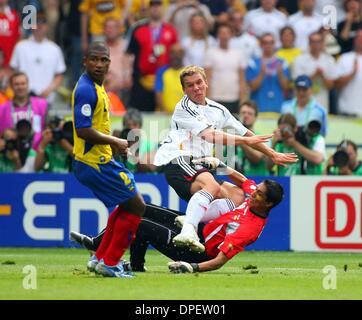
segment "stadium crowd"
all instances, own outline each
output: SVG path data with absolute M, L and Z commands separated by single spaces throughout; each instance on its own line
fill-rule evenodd
M 123 131 L 115 130 L 114 135 L 125 138 L 130 130 L 142 129 L 142 112 L 172 114 L 176 104 L 184 95 L 179 77 L 180 72 L 185 65 L 197 65 L 205 69 L 209 84 L 208 97 L 224 105 L 252 132 L 260 112 L 275 112 L 279 117 L 271 144 L 278 152 L 296 152 L 301 161 L 286 168 L 273 165 L 263 154 L 245 145 L 234 150 L 235 157 L 230 165 L 247 175 L 339 174 L 362 175 L 362 163 L 358 159 L 358 148 L 355 142 L 345 139 L 338 145 L 335 153 L 327 160 L 325 139 L 328 134 L 328 114 L 334 114 L 362 118 L 362 5 L 360 0 L 291 0 L 287 1 L 265 0 L 199 0 L 113 0 L 0 0 L 0 172 L 71 172 L 72 144 L 72 123 L 58 117 L 48 117 L 48 113 L 57 114 L 59 97 L 64 97 L 68 104 L 75 84 L 82 72 L 82 57 L 91 42 L 104 40 L 110 48 L 111 66 L 104 85 L 110 99 L 112 115 L 123 117 Z M 140 147 L 126 163 L 133 172 L 157 172 L 151 161 L 157 146 L 141 136 Z M 23 9 L 27 4 L 36 7 L 36 29 L 29 29 L 23 22 L 29 18 Z M 331 3 L 337 10 L 335 27 L 332 19 L 326 19 L 323 8 Z M 327 26 L 326 21 L 333 23 Z

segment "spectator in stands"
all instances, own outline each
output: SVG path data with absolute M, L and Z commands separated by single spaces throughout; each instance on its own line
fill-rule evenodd
M 262 51 L 262 58 L 255 58 L 250 62 L 246 72 L 246 78 L 251 90 L 251 99 L 255 101 L 260 108 L 259 111 L 264 112 L 280 112 L 280 109 L 284 100 L 284 91 L 288 91 L 289 87 L 290 75 L 288 66 L 286 61 L 275 56 L 275 40 L 273 35 L 269 33 L 262 35 L 260 40 Z
M 345 0 L 344 5 L 346 11 L 346 15 L 344 20 L 339 23 L 337 27 L 338 41 L 341 48 L 341 53 L 349 52 L 353 50 L 353 40 L 355 36 L 358 29 L 362 29 L 362 5 L 360 0 Z
M 247 10 L 246 6 L 245 1 L 235 0 L 226 0 L 227 4 L 228 2 L 228 7 L 229 7 L 228 11 L 238 11 L 244 16 L 246 14 Z
M 55 116 L 49 123 L 47 127 L 42 134 L 42 140 L 37 151 L 34 167 L 36 171 L 41 171 L 55 173 L 67 173 L 71 171 L 71 163 L 73 155 L 73 127 L 71 121 L 65 122 L 61 119 Z
M 283 59 L 288 62 L 289 67 L 294 61 L 302 52 L 303 51 L 299 48 L 295 47 L 295 32 L 293 28 L 289 26 L 286 26 L 281 29 L 280 34 L 281 48 L 276 52 L 276 56 L 279 58 Z
M 318 120 L 321 124 L 321 134 L 325 137 L 327 133 L 327 114 L 325 108 L 318 103 L 313 97 L 312 88 L 312 81 L 309 77 L 305 75 L 301 75 L 296 78 L 294 82 L 295 88 L 295 98 L 287 101 L 282 105 L 281 112 L 283 114 L 289 113 L 293 115 L 297 120 L 298 126 L 306 126 L 310 121 L 314 120 Z
M 298 5 L 298 0 L 278 0 L 277 3 L 276 8 L 281 11 L 288 16 L 289 16 L 295 13 L 299 10 Z
M 234 149 L 235 151 L 235 160 L 230 163 L 235 163 L 235 170 L 249 176 L 264 176 L 269 175 L 265 160 L 265 155 L 262 153 L 245 145 L 240 145 Z M 245 127 L 250 130 L 256 134 L 260 134 L 255 129 L 255 124 L 257 119 L 258 113 L 258 108 L 255 102 L 251 101 L 246 101 L 241 104 L 240 108 L 239 115 L 240 120 Z M 227 150 L 230 150 L 230 147 L 227 147 Z
M 182 39 L 187 36 L 190 36 L 190 27 L 189 22 L 192 15 L 196 13 L 202 13 L 205 17 L 208 23 L 208 29 L 211 30 L 214 24 L 214 20 L 209 9 L 206 5 L 202 4 L 195 0 L 176 0 L 175 2 L 170 4 L 167 9 L 165 13 L 164 19 L 173 25 L 176 29 L 180 39 Z
M 4 54 L 2 50 L 0 48 L 0 105 L 4 104 L 7 101 L 12 98 L 13 93 L 10 87 L 9 86 L 9 78 L 11 74 L 11 70 L 8 68 L 4 67 Z
M 158 111 L 165 112 L 172 114 L 176 105 L 184 95 L 183 89 L 180 82 L 180 74 L 183 67 L 184 50 L 181 45 L 175 44 L 171 47 L 170 56 L 170 64 L 160 68 L 156 73 L 155 94 L 156 92 L 157 107 Z
M 358 147 L 353 141 L 349 140 L 343 140 L 337 147 L 336 151 L 329 159 L 327 164 L 325 173 L 329 175 L 358 175 L 358 176 L 362 175 L 362 161 L 358 160 Z
M 41 134 L 45 127 L 45 121 L 47 113 L 48 104 L 46 100 L 42 98 L 29 95 L 29 83 L 27 75 L 22 72 L 15 72 L 10 79 L 10 85 L 14 93 L 13 99 L 5 103 L 0 109 L 0 134 L 7 128 L 14 128 L 17 122 L 22 119 L 25 119 L 31 122 L 34 134 L 33 143 L 33 147 L 36 151 L 41 140 Z
M 58 32 L 58 26 L 63 14 L 62 10 L 63 10 L 62 6 L 64 1 L 58 0 L 41 0 L 41 2 L 43 6 L 48 25 L 48 30 L 47 37 L 52 41 L 59 43 Z
M 128 47 L 126 52 L 134 57 L 133 74 L 133 85 L 131 91 L 130 101 L 129 105 L 142 111 L 154 111 L 156 106 L 155 95 L 154 91 L 156 70 L 161 67 L 169 63 L 169 54 L 171 46 L 178 42 L 177 32 L 173 26 L 167 23 L 163 22 L 163 9 L 161 0 L 151 0 L 149 8 L 149 18 L 133 28 Z
M 83 0 L 80 5 L 79 9 L 81 13 L 81 45 L 83 53 L 85 53 L 88 47 L 89 42 L 88 39 L 90 33 L 90 39 L 92 42 L 97 41 L 104 41 L 104 27 L 106 19 L 113 18 L 118 21 L 121 21 L 124 7 L 125 1 L 121 0 L 115 0 L 111 1 L 103 0 Z
M 319 32 L 312 32 L 309 37 L 309 51 L 301 55 L 296 58 L 292 67 L 292 75 L 294 80 L 299 76 L 304 74 L 311 78 L 313 85 L 312 89 L 315 99 L 329 111 L 329 92 L 334 86 L 334 81 L 337 76 L 335 59 L 330 55 L 324 52 L 324 40 L 323 35 Z
M 10 8 L 8 4 L 8 0 L 0 0 L 0 48 L 4 54 L 4 58 L 3 67 L 8 67 L 14 48 L 21 35 L 21 24 L 19 14 L 14 10 Z
M 258 39 L 254 36 L 248 32 L 244 31 L 244 17 L 240 11 L 233 10 L 229 14 L 229 19 L 233 34 L 233 36 L 230 42 L 230 46 L 231 48 L 240 50 L 247 60 L 249 62 L 254 57 L 261 57 L 261 51 Z
M 310 34 L 319 30 L 323 27 L 323 16 L 317 15 L 314 11 L 316 3 L 316 0 L 299 0 L 300 10 L 296 13 L 290 16 L 288 20 L 288 24 L 293 28 L 296 34 L 296 47 L 301 49 L 304 51 L 308 51 L 308 38 Z
M 278 48 L 279 46 L 279 33 L 281 29 L 285 26 L 287 22 L 287 18 L 285 14 L 275 8 L 277 0 L 260 0 L 261 7 L 250 11 L 246 14 L 245 19 L 244 29 L 257 37 L 261 37 L 264 33 L 269 33 L 273 35 L 276 42 Z
M 336 87 L 340 89 L 339 96 L 339 103 L 338 112 L 348 115 L 356 115 L 362 118 L 362 107 L 361 109 L 362 94 L 362 29 L 359 29 L 354 40 L 354 51 L 345 53 L 339 58 L 337 65 L 337 72 L 338 78 L 336 81 Z
M 316 175 L 321 175 L 323 172 L 323 162 L 325 158 L 326 151 L 325 146 L 325 139 L 319 132 L 321 128 L 321 123 L 317 120 L 313 119 L 306 127 L 298 130 L 297 120 L 291 113 L 281 115 L 278 121 L 278 128 L 274 133 L 272 141 L 272 148 L 279 152 L 294 152 L 298 154 L 299 162 L 285 166 L 276 166 L 276 174 L 279 176 L 287 176 L 299 174 Z M 267 159 L 266 159 L 270 169 L 274 165 Z
M 190 19 L 190 35 L 185 37 L 181 39 L 181 44 L 185 50 L 184 65 L 196 65 L 204 68 L 205 56 L 206 52 L 208 49 L 216 46 L 216 42 L 215 38 L 208 34 L 208 28 L 207 21 L 205 17 L 202 13 L 197 12 L 192 15 Z
M 228 15 L 227 13 L 229 9 L 229 4 L 227 0 L 199 0 L 200 3 L 205 5 L 209 8 L 210 12 L 213 17 L 216 24 L 216 25 L 221 24 L 227 23 L 228 19 Z
M 130 57 L 125 54 L 125 48 L 126 44 L 124 39 L 121 37 L 120 26 L 120 22 L 114 18 L 110 18 L 105 21 L 104 32 L 107 44 L 110 50 L 110 56 L 111 62 L 110 67 L 105 79 L 107 83 L 108 92 L 109 91 L 121 96 L 126 96 L 132 85 L 131 73 L 132 65 L 132 61 L 130 61 Z
M 19 42 L 16 46 L 14 50 L 10 65 L 12 69 L 26 73 L 29 79 L 29 85 L 30 89 L 33 94 L 47 99 L 50 103 L 53 102 L 55 96 L 55 92 L 62 83 L 63 79 L 63 74 L 66 70 L 63 54 L 60 47 L 46 37 L 48 29 L 47 21 L 43 13 L 37 14 L 37 28 L 32 31 L 33 35 L 26 40 Z
M 69 13 L 66 19 L 66 31 L 69 38 L 69 57 L 68 57 L 71 69 L 72 75 L 71 83 L 70 87 L 74 87 L 82 72 L 82 61 L 81 38 L 81 33 L 80 26 L 81 14 L 79 10 L 79 6 L 82 0 L 70 0 L 70 4 Z
M 11 128 L 7 128 L 1 136 L 0 141 L 0 173 L 9 172 L 14 172 L 22 168 L 22 166 L 19 153 L 17 149 L 17 133 L 15 129 Z
M 153 163 L 153 158 L 157 147 L 156 143 L 149 141 L 142 130 L 143 120 L 142 114 L 136 109 L 129 108 L 123 119 L 123 127 L 122 131 L 115 130 L 112 134 L 122 139 L 126 139 L 129 143 L 130 153 L 127 158 L 122 158 L 119 154 L 115 154 L 115 158 L 122 161 L 129 170 L 134 173 L 137 172 L 155 172 L 157 168 Z
M 205 58 L 205 70 L 209 85 L 209 89 L 208 94 L 210 98 L 225 106 L 231 113 L 237 113 L 239 110 L 239 103 L 243 100 L 246 93 L 246 87 L 244 71 L 247 65 L 247 61 L 240 51 L 230 48 L 230 42 L 232 35 L 230 25 L 219 25 L 217 35 L 219 45 L 220 46 L 208 49 Z

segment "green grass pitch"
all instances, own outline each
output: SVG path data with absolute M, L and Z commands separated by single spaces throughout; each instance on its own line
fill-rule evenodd
M 240 254 L 218 271 L 196 274 L 169 274 L 166 265 L 169 260 L 154 250 L 149 250 L 146 258 L 148 271 L 144 273 L 137 273 L 134 279 L 102 278 L 86 271 L 87 251 L 80 249 L 71 249 L 55 248 L 51 249 L 19 248 L 0 248 L 0 299 L 111 299 L 154 300 L 171 299 L 180 300 L 215 299 L 219 300 L 228 299 L 232 300 L 253 299 L 362 299 L 362 254 L 352 253 L 309 253 L 248 251 Z M 27 275 L 22 272 L 25 265 L 32 265 L 36 267 L 37 275 L 37 289 L 23 289 L 23 280 Z M 323 268 L 328 265 L 333 265 L 336 269 L 336 289 L 323 289 L 323 279 L 328 275 L 323 273 Z M 246 270 L 242 268 L 249 265 L 257 266 L 257 270 Z

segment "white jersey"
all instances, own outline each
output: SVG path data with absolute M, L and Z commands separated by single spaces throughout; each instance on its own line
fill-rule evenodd
M 228 128 L 233 128 L 237 134 L 242 136 L 246 134 L 247 130 L 223 105 L 206 98 L 207 106 L 198 105 L 193 102 L 185 95 L 176 105 L 172 118 L 171 128 L 167 136 L 162 142 L 160 147 L 157 151 L 153 162 L 157 166 L 165 165 L 180 156 L 192 156 L 196 158 L 208 156 L 212 156 L 213 150 L 213 144 L 208 142 L 198 135 L 207 128 L 211 127 L 217 130 Z

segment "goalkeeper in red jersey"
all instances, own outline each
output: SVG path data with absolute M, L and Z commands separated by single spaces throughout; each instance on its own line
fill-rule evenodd
M 209 157 L 194 161 L 210 169 L 220 168 L 228 175 L 234 183 L 244 191 L 245 198 L 240 206 L 232 210 L 228 208 L 224 201 L 214 200 L 207 209 L 198 228 L 198 235 L 206 249 L 202 254 L 191 251 L 188 247 L 175 247 L 172 242 L 172 238 L 177 235 L 180 230 L 184 216 L 172 210 L 151 205 L 147 205 L 145 214 L 139 226 L 135 241 L 131 247 L 131 265 L 134 271 L 144 271 L 145 254 L 149 244 L 174 261 L 169 263 L 169 270 L 174 273 L 189 272 L 199 272 L 215 270 L 221 267 L 238 253 L 258 239 L 267 222 L 270 210 L 280 203 L 283 197 L 283 188 L 279 183 L 268 179 L 258 184 L 231 168 L 222 163 L 219 159 Z M 79 242 L 83 244 L 85 239 L 90 240 L 95 244 L 100 239 L 83 236 Z

